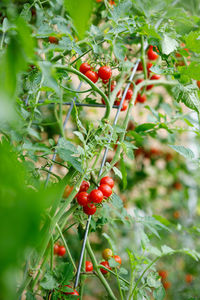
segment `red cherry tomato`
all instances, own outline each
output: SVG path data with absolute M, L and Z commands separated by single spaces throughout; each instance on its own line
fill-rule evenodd
M 64 246 L 59 246 L 58 253 L 57 252 L 58 256 L 64 256 L 66 252 L 66 250 Z
M 99 68 L 98 72 L 98 76 L 103 80 L 108 80 L 110 79 L 112 75 L 112 71 L 110 67 L 108 66 L 103 66 Z
M 65 295 L 74 295 L 79 296 L 79 294 L 74 288 L 73 292 L 64 292 Z M 66 286 L 72 289 L 72 287 L 68 285 L 64 285 Z M 79 300 L 79 299 L 80 298 L 76 299 Z
M 160 79 L 160 75 L 155 74 L 151 76 L 150 80 L 159 80 Z
M 200 90 L 200 81 L 197 81 L 197 85 Z
M 193 276 L 190 274 L 186 274 L 185 277 L 185 282 L 190 284 L 193 280 Z
M 145 94 L 141 95 L 139 92 L 136 99 L 136 104 L 138 102 L 142 103 L 146 102 L 147 99 Z
M 77 194 L 77 201 L 79 205 L 84 206 L 88 204 L 88 193 L 86 192 L 81 192 Z
M 83 209 L 84 213 L 88 215 L 92 215 L 95 214 L 96 210 L 96 206 L 92 203 L 88 203 L 87 205 L 83 207 Z
M 106 184 L 110 186 L 112 189 L 114 186 L 114 181 L 110 176 L 106 176 L 104 177 L 100 180 L 100 184 Z
M 54 247 L 54 254 L 58 254 L 58 251 L 60 246 L 57 244 L 55 244 Z
M 128 103 L 125 99 L 122 105 L 121 111 L 125 111 L 128 107 Z M 114 104 L 118 106 L 120 105 L 121 99 L 121 98 L 117 100 L 116 100 Z
M 107 268 L 111 270 L 111 269 L 109 265 L 108 261 L 104 261 L 100 263 L 102 265 Z M 100 270 L 102 274 L 107 274 L 108 272 L 108 271 L 102 268 Z
M 182 188 L 182 186 L 181 182 L 177 181 L 173 183 L 173 185 L 174 189 L 179 190 L 183 189 Z
M 150 68 L 154 65 L 150 62 L 147 62 L 146 67 L 147 67 L 148 75 L 149 75 L 151 71 L 150 72 Z
M 125 99 L 130 100 L 131 100 L 133 93 L 134 92 L 130 89 L 129 88 L 126 94 Z
M 117 255 L 114 255 L 114 257 L 115 261 L 121 265 L 122 261 L 121 262 L 121 257 Z
M 164 286 L 165 290 L 168 290 L 171 286 L 171 282 L 166 281 L 166 282 L 163 283 L 163 288 Z
M 143 71 L 143 65 L 141 61 L 140 61 L 137 68 L 137 71 Z
M 168 272 L 164 270 L 159 270 L 158 275 L 159 273 L 159 275 L 162 279 L 163 280 L 167 278 L 168 274 Z
M 116 85 L 111 84 L 111 92 L 114 90 L 115 86 Z M 122 91 L 120 91 L 118 91 L 117 96 L 118 98 L 121 92 Z
M 68 197 L 71 193 L 73 189 L 73 186 L 71 186 L 67 185 L 65 188 L 64 192 L 62 197 L 66 199 L 67 197 L 68 199 Z
M 91 68 L 89 64 L 87 63 L 83 63 L 81 64 L 79 69 L 81 73 L 85 74 L 87 71 L 91 70 Z
M 96 83 L 98 80 L 98 74 L 95 72 L 90 70 L 86 72 L 85 75 L 87 77 L 93 82 Z
M 93 266 L 92 262 L 88 261 L 86 261 L 85 264 L 85 271 L 88 272 L 92 272 L 93 270 Z
M 154 51 L 153 50 L 153 46 L 151 45 L 148 50 L 147 53 L 148 59 L 152 60 L 156 60 L 158 58 L 158 54 Z
M 150 80 L 159 80 L 160 79 L 160 75 L 155 74 L 151 76 Z M 148 90 L 152 89 L 154 86 L 155 85 L 149 85 L 145 88 Z
M 136 80 L 135 84 L 137 85 L 143 81 L 145 80 L 141 78 L 140 78 Z
M 90 185 L 90 183 L 86 181 L 83 180 L 80 187 L 79 192 L 85 192 L 89 189 Z
M 97 189 L 93 190 L 90 192 L 90 193 L 88 198 L 89 202 L 97 203 L 101 203 L 103 200 L 103 196 L 104 196 L 101 190 Z
M 102 192 L 105 198 L 107 198 L 111 196 L 112 194 L 112 190 L 110 186 L 106 184 L 101 184 L 98 189 Z
M 49 36 L 51 37 L 48 37 L 49 42 L 53 44 L 58 44 L 59 40 L 55 37 L 53 36 Z

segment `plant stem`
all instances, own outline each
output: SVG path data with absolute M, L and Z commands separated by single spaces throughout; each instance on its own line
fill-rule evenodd
M 121 299 L 122 300 L 124 299 L 123 296 L 122 290 L 120 285 L 119 278 L 117 270 L 117 268 L 115 268 L 115 272 L 117 280 L 118 287 Z
M 132 297 L 134 296 L 136 289 L 142 278 L 148 269 L 150 269 L 153 264 L 157 262 L 156 261 L 161 257 L 158 257 L 152 261 L 145 269 L 142 273 L 141 275 L 136 282 L 136 283 L 133 290 L 130 295 L 128 299 L 129 300 L 133 299 Z
M 64 244 L 65 247 L 70 260 L 74 268 L 74 269 L 76 273 L 77 269 L 75 263 L 73 259 L 70 251 L 67 244 L 65 239 L 60 228 L 58 224 L 56 224 L 56 227 Z
M 106 270 L 112 274 L 112 275 L 116 276 L 116 273 L 102 265 L 98 265 L 98 268 L 102 268 Z M 118 274 L 118 278 L 124 282 L 128 285 L 130 285 L 130 283 L 125 279 L 119 275 Z
M 98 265 L 94 254 L 90 245 L 89 240 L 87 240 L 86 243 L 86 247 L 89 255 L 91 259 L 95 270 L 96 270 L 98 277 L 104 286 L 107 292 L 111 299 L 116 300 L 117 300 L 110 287 L 108 283 L 100 271 L 98 267 Z
M 119 142 L 120 142 L 118 146 L 114 156 L 111 162 L 110 163 L 110 167 L 105 170 L 101 175 L 100 178 L 106 176 L 107 172 L 112 169 L 119 159 L 121 148 L 121 147 L 120 143 L 123 142 L 125 137 L 126 131 L 131 114 L 131 110 L 134 104 L 138 93 L 143 86 L 150 85 L 150 84 L 157 85 L 166 85 L 173 86 L 177 85 L 177 82 L 175 81 L 156 80 L 155 80 L 145 80 L 143 81 L 137 85 L 136 85 L 134 89 L 132 98 L 129 104 L 129 106 L 124 120 L 122 128 L 124 129 L 124 133 L 123 131 L 119 136 Z
M 144 37 L 142 34 L 141 39 L 141 50 L 142 54 L 141 59 L 143 65 L 144 77 L 145 81 L 147 78 L 147 72 L 146 63 L 145 54 L 144 41 Z
M 92 87 L 93 91 L 94 91 L 101 95 L 104 100 L 105 100 L 106 106 L 106 111 L 104 116 L 102 120 L 107 119 L 109 117 L 110 113 L 110 103 L 107 96 L 96 86 L 90 79 L 80 72 L 74 68 L 69 66 L 67 67 L 60 65 L 55 65 L 55 67 L 59 69 L 63 69 L 71 73 L 73 73 L 77 75 L 83 79 L 85 81 Z
M 51 238 L 51 253 L 50 268 L 52 272 L 53 270 L 53 264 L 54 250 L 54 243 L 52 235 Z

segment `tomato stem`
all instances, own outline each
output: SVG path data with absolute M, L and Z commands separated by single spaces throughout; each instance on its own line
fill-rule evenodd
M 104 286 L 107 292 L 111 299 L 116 300 L 117 300 L 104 276 L 102 274 L 98 267 L 98 263 L 97 262 L 94 254 L 91 247 L 88 238 L 86 242 L 86 247 L 89 255 L 91 259 L 95 270 L 96 270 L 98 277 Z

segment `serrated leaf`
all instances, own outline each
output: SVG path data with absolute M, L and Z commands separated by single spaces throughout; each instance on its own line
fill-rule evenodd
M 193 151 L 190 149 L 183 146 L 177 145 L 169 145 L 171 148 L 183 156 L 188 159 L 193 159 L 195 157 Z
M 178 85 L 172 89 L 172 91 L 176 101 L 184 103 L 185 105 L 191 109 L 197 111 L 195 112 L 200 112 L 200 103 L 196 87 L 193 85 L 189 85 L 185 86 L 181 85 Z
M 161 248 L 163 254 L 165 255 L 174 253 L 175 251 L 171 248 L 165 245 L 164 244 Z
M 111 197 L 111 200 L 114 207 L 118 208 L 122 208 L 123 207 L 123 203 L 121 199 L 117 194 L 113 193 Z
M 115 53 L 116 58 L 122 61 L 124 61 L 126 54 L 127 49 L 126 48 L 124 45 L 118 42 L 119 43 L 115 43 L 113 47 L 114 55 Z
M 186 47 L 187 47 L 191 50 L 197 53 L 200 53 L 200 31 L 191 31 L 186 37 L 185 35 Z
M 154 300 L 164 300 L 166 294 L 165 291 L 164 287 L 161 285 L 161 286 L 153 291 Z
M 114 258 L 111 258 L 107 261 L 109 261 L 109 264 L 111 268 L 119 267 L 121 265 L 117 262 L 116 262 Z
M 113 166 L 113 170 L 116 176 L 118 176 L 121 180 L 122 178 L 122 174 L 120 170 L 118 168 L 114 167 Z
M 165 34 L 164 35 L 162 42 L 161 41 L 162 53 L 163 53 L 167 55 L 168 55 L 174 51 L 176 50 L 179 45 L 177 41 L 174 39 Z
M 63 285 L 68 283 L 73 277 L 74 276 L 73 271 L 73 265 L 69 263 L 60 263 L 56 268 L 56 273 L 60 283 L 61 281 Z
M 82 167 L 80 162 L 78 158 L 79 157 L 74 156 L 75 154 L 78 155 L 78 152 L 76 148 L 72 143 L 68 141 L 63 138 L 61 138 L 56 148 L 59 155 L 63 160 L 70 163 L 75 169 L 81 173 L 83 172 Z
M 40 282 L 40 286 L 46 290 L 52 290 L 58 287 L 59 285 L 56 280 L 53 276 L 52 274 L 48 273 L 46 273 L 43 280 Z
M 198 62 L 191 62 L 190 64 L 186 66 L 182 66 L 178 67 L 178 69 L 181 74 L 181 76 L 185 76 L 184 75 L 188 76 L 188 77 L 196 80 L 200 80 L 200 63 Z

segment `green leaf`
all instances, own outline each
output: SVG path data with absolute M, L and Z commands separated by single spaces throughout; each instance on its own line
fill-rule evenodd
M 163 255 L 172 254 L 175 252 L 173 249 L 165 245 L 164 244 L 161 248 L 162 252 Z
M 85 1 L 79 0 L 75 0 L 77 1 L 71 0 L 64 0 L 64 4 L 66 9 L 69 13 L 72 19 L 74 25 L 81 40 L 84 37 L 85 33 L 89 26 L 90 22 L 89 22 L 91 17 L 94 0 L 83 0 Z
M 162 53 L 163 53 L 167 55 L 168 55 L 174 51 L 176 50 L 179 45 L 177 41 L 174 39 L 165 34 L 164 35 L 162 42 L 161 41 Z
M 35 296 L 34 295 L 34 294 L 29 291 L 27 291 L 26 296 L 26 300 L 36 300 Z
M 48 273 L 46 273 L 43 280 L 40 282 L 40 286 L 46 290 L 52 290 L 58 287 L 59 285 L 56 280 L 53 276 L 52 274 Z
M 118 42 L 119 43 L 115 43 L 113 47 L 114 55 L 115 53 L 116 58 L 122 61 L 124 61 L 126 54 L 127 49 L 126 48 L 124 45 Z
M 118 208 L 122 208 L 123 207 L 123 203 L 121 199 L 117 194 L 113 193 L 111 197 L 112 203 L 114 207 Z
M 60 94 L 60 90 L 56 80 L 55 72 L 53 68 L 51 63 L 47 61 L 43 61 L 39 63 L 40 67 L 42 71 L 44 80 L 43 82 L 43 86 L 45 87 L 49 87 L 55 91 L 59 96 Z
M 192 31 L 186 36 L 185 37 L 186 47 L 193 51 L 197 53 L 200 53 L 200 31 Z
M 178 85 L 172 89 L 173 94 L 176 101 L 178 102 L 182 102 L 188 107 L 193 110 L 194 110 L 199 113 L 200 113 L 200 103 L 197 91 L 196 86 L 192 85 L 182 86 L 184 85 Z
M 149 287 L 158 288 L 160 285 L 160 281 L 156 280 L 156 278 L 150 273 L 147 278 L 147 283 Z
M 121 265 L 117 262 L 116 262 L 114 258 L 110 258 L 108 261 L 111 268 L 119 267 Z
M 62 285 L 69 283 L 73 277 L 74 276 L 73 271 L 73 265 L 69 263 L 59 263 L 61 264 L 57 265 L 55 272 L 57 275 L 57 277 L 60 283 L 64 284 Z
M 181 155 L 188 159 L 193 159 L 195 157 L 193 151 L 190 149 L 183 146 L 177 145 L 169 145 L 170 147 Z
M 182 66 L 178 68 L 178 69 L 181 74 L 181 76 L 185 76 L 184 75 L 188 76 L 188 77 L 196 80 L 200 80 L 200 63 L 198 62 L 191 62 L 190 64 L 186 66 Z
M 83 172 L 81 164 L 78 158 L 79 157 L 73 156 L 78 154 L 78 152 L 76 148 L 72 143 L 68 141 L 63 138 L 61 138 L 56 148 L 59 155 L 63 160 L 70 163 L 75 169 L 81 173 Z
M 116 176 L 118 176 L 121 180 L 122 178 L 122 174 L 120 170 L 116 167 L 113 167 L 113 170 Z
M 143 132 L 151 129 L 155 127 L 157 125 L 153 123 L 145 123 L 143 124 L 142 124 L 136 127 L 135 130 L 137 132 Z
M 164 300 L 166 294 L 165 291 L 164 287 L 161 285 L 161 286 L 153 291 L 153 295 L 155 300 Z

